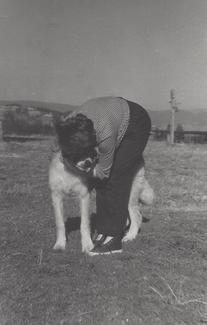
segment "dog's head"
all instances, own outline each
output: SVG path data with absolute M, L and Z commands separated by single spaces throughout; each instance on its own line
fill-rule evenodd
M 96 164 L 98 160 L 98 155 L 97 150 L 96 148 L 92 148 L 92 149 L 80 154 L 78 153 L 69 154 L 64 152 L 65 151 L 61 151 L 61 160 L 66 167 L 70 170 L 74 171 L 75 172 L 81 171 L 82 172 L 88 172 L 93 169 Z
M 98 157 L 97 151 L 96 149 L 97 145 L 96 132 L 94 128 L 92 120 L 91 120 L 86 116 L 82 114 L 78 114 L 73 117 L 67 117 L 67 119 L 61 119 L 56 121 L 56 128 L 58 139 L 58 143 L 61 153 L 60 159 L 63 163 L 68 169 L 78 173 L 82 172 L 82 173 L 91 171 L 96 164 Z

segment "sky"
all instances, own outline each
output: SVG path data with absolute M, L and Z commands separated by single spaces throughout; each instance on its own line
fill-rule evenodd
M 175 89 L 175 95 L 180 109 L 190 109 L 207 108 L 207 0 L 0 0 L 0 100 L 27 100 L 79 105 L 94 97 L 111 96 L 120 96 L 140 104 L 149 110 L 163 110 L 170 109 L 169 99 L 171 89 Z

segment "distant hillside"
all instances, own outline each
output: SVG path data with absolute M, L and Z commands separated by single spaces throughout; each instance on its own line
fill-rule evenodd
M 25 100 L 19 101 L 8 101 L 0 100 L 0 106 L 3 105 L 9 105 L 16 104 L 20 105 L 24 108 L 31 107 L 35 107 L 33 108 L 39 107 L 46 108 L 52 111 L 57 111 L 62 112 L 75 110 L 74 109 L 77 107 L 73 105 L 63 104 L 53 103 L 37 101 L 23 101 Z
M 198 109 L 198 110 L 189 111 L 185 110 L 179 110 L 179 111 L 175 113 L 175 126 L 176 128 L 178 124 L 181 124 L 184 130 L 189 131 L 206 131 L 207 129 L 207 108 L 206 110 L 202 109 Z M 148 111 L 152 121 L 152 124 L 160 129 L 166 129 L 169 123 L 171 123 L 171 112 L 170 110 L 168 111 Z
M 184 130 L 189 131 L 207 131 L 207 109 L 198 109 L 190 111 L 184 110 L 180 110 L 175 113 L 175 128 L 179 124 L 181 124 Z M 50 103 L 46 102 L 34 101 L 4 101 L 0 101 L 0 105 L 9 105 L 16 104 L 20 105 L 25 108 L 30 107 L 34 107 L 34 108 L 38 107 L 45 108 L 51 111 L 65 112 L 74 110 L 77 106 L 66 104 Z M 148 111 L 152 121 L 152 125 L 156 126 L 160 129 L 166 129 L 169 123 L 171 123 L 171 113 L 170 109 L 166 111 Z

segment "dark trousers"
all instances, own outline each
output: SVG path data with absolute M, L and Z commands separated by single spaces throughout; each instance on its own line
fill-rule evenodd
M 128 127 L 120 145 L 115 154 L 114 160 L 110 176 L 108 179 L 100 181 L 96 188 L 97 224 L 97 231 L 99 234 L 103 234 L 114 237 L 117 236 L 121 236 L 124 232 L 128 215 L 128 205 L 132 182 L 134 173 L 138 166 L 138 165 L 142 166 L 144 162 L 142 154 L 146 146 L 149 136 L 151 128 L 151 121 L 146 111 L 139 105 L 135 103 L 127 101 L 130 109 L 130 119 Z

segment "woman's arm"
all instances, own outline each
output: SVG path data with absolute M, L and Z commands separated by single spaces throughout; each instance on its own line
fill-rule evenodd
M 109 177 L 110 173 L 113 163 L 116 146 L 116 135 L 112 133 L 111 136 L 106 139 L 100 143 L 99 144 L 99 157 L 98 162 L 94 171 L 94 175 L 100 179 L 107 178 Z

